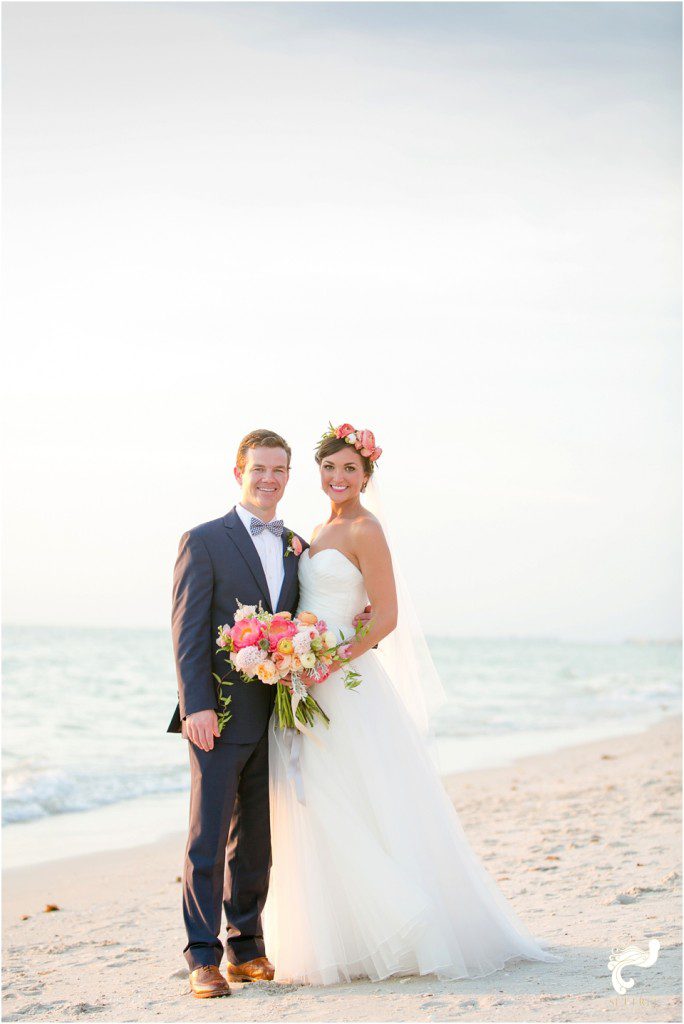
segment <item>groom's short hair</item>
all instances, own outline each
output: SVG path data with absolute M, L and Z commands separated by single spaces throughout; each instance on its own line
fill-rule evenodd
M 247 452 L 251 449 L 258 447 L 262 447 L 283 448 L 287 454 L 287 463 L 289 469 L 291 457 L 291 449 L 283 437 L 271 430 L 265 429 L 257 429 L 247 434 L 241 441 L 238 447 L 236 459 L 236 466 L 240 469 L 244 469 L 247 457 Z

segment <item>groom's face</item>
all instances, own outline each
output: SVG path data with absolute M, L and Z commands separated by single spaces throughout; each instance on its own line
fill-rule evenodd
M 244 507 L 268 521 L 275 514 L 275 510 L 289 479 L 288 454 L 283 448 L 257 447 L 248 450 L 244 468 L 235 467 L 234 474 L 241 487 L 241 503 Z

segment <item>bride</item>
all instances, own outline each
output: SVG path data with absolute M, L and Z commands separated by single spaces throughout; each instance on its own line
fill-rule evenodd
M 397 627 L 398 603 L 391 556 L 382 526 L 361 501 L 380 453 L 370 432 L 356 434 L 348 424 L 323 436 L 316 453 L 322 488 L 332 503 L 328 520 L 315 529 L 311 543 L 299 560 L 300 610 L 312 610 L 337 633 L 354 636 L 353 618 L 370 602 L 373 612 L 368 633 L 352 641 L 351 659 L 363 682 L 353 692 L 345 689 L 337 672 L 315 687 L 315 697 L 332 721 L 328 730 L 318 727 L 295 750 L 291 733 L 271 725 L 269 733 L 270 795 L 273 866 L 263 924 L 267 950 L 276 967 L 275 980 L 327 985 L 362 977 L 378 980 L 397 974 L 433 974 L 452 979 L 481 977 L 498 970 L 512 958 L 555 962 L 562 959 L 545 950 L 523 924 L 469 845 L 455 809 L 446 794 L 406 694 L 423 686 L 422 680 L 389 677 L 375 648 Z

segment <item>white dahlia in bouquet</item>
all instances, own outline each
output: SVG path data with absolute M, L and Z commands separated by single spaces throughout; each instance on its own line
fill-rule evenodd
M 233 668 L 246 682 L 259 681 L 264 684 L 277 686 L 275 706 L 279 728 L 313 727 L 318 716 L 329 726 L 329 719 L 311 693 L 311 687 L 327 679 L 335 663 L 347 665 L 351 653 L 350 640 L 341 633 L 339 642 L 325 622 L 312 612 L 304 611 L 293 619 L 289 612 L 268 613 L 260 607 L 243 605 L 239 601 L 233 626 L 224 625 L 218 628 L 217 648 L 227 656 Z M 220 733 L 232 716 L 229 707 L 232 697 L 223 694 L 223 686 L 232 684 L 214 673 L 214 677 L 219 685 L 219 702 L 221 706 L 218 721 Z M 343 674 L 344 686 L 353 690 L 361 681 L 361 675 L 350 667 Z M 355 638 L 364 635 L 369 627 L 360 624 L 355 631 Z

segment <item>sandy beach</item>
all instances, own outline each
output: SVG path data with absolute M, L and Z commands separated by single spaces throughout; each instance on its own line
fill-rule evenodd
M 518 759 L 512 767 L 473 771 L 449 777 L 445 782 L 473 847 L 535 935 L 549 941 L 564 962 L 550 965 L 516 960 L 491 976 L 473 981 L 440 981 L 430 976 L 315 988 L 271 984 L 234 986 L 230 999 L 195 1000 L 188 990 L 179 881 L 186 835 L 182 831 L 151 845 L 9 869 L 3 873 L 3 1020 L 201 1021 L 307 1021 L 588 1020 L 672 1021 L 681 1020 L 681 717 L 673 716 L 639 734 L 589 743 L 552 754 Z M 654 937 L 661 947 L 654 966 L 627 968 L 623 978 L 636 980 L 626 996 L 617 996 L 607 964 L 612 948 L 634 944 L 645 950 Z M 60 909 L 46 913 L 49 903 Z

